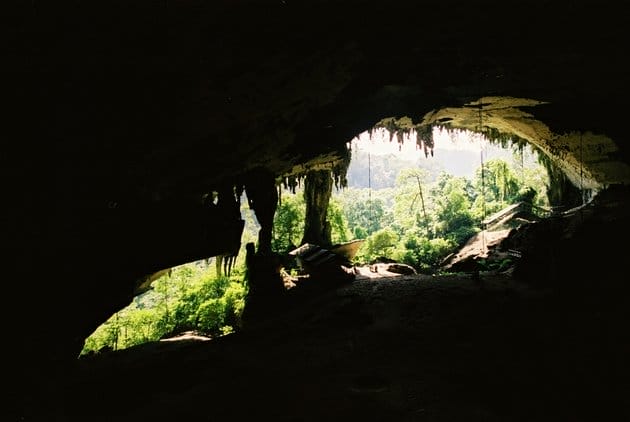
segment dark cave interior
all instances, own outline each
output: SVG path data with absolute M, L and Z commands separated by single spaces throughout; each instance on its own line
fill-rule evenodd
M 19 316 L 12 312 L 7 340 L 13 401 L 7 420 L 80 420 L 103 404 L 88 393 L 125 402 L 126 416 L 97 415 L 91 420 L 155 420 L 162 416 L 175 417 L 175 404 L 190 406 L 188 417 L 231 416 L 215 385 L 182 381 L 180 372 L 208 375 L 224 359 L 235 373 L 221 372 L 217 379 L 249 396 L 252 404 L 281 420 L 361 419 L 376 420 L 462 420 L 588 420 L 613 413 L 630 390 L 626 361 L 630 350 L 625 328 L 627 289 L 623 285 L 628 234 L 627 209 L 630 160 L 626 129 L 628 66 L 624 47 L 626 16 L 616 2 L 601 1 L 566 4 L 550 2 L 448 1 L 228 1 L 168 0 L 160 2 L 25 2 L 5 15 L 8 44 L 3 69 L 8 115 L 3 155 L 6 225 L 3 246 L 9 269 L 5 297 L 19 304 Z M 540 229 L 544 240 L 532 244 L 521 276 L 541 288 L 552 287 L 554 300 L 513 299 L 514 291 L 496 286 L 475 299 L 508 321 L 474 337 L 451 327 L 460 351 L 475 351 L 464 360 L 470 369 L 481 358 L 480 369 L 490 367 L 499 336 L 518 312 L 519 322 L 506 350 L 517 353 L 516 375 L 527 378 L 511 396 L 498 394 L 510 376 L 490 376 L 458 366 L 435 384 L 453 393 L 460 384 L 473 391 L 477 382 L 497 394 L 498 405 L 491 416 L 471 404 L 482 401 L 477 390 L 465 401 L 453 400 L 459 410 L 447 410 L 445 402 L 412 415 L 360 386 L 359 399 L 340 402 L 324 389 L 296 356 L 272 357 L 259 350 L 276 339 L 308 357 L 319 349 L 323 373 L 351 374 L 345 369 L 380 358 L 378 343 L 400 346 L 407 373 L 424 376 L 426 389 L 454 355 L 446 353 L 433 367 L 427 361 L 451 335 L 438 330 L 450 326 L 438 317 L 396 326 L 378 323 L 380 316 L 396 318 L 413 304 L 396 296 L 345 303 L 343 294 L 327 292 L 321 297 L 336 298 L 309 317 L 294 316 L 291 328 L 275 313 L 253 334 L 224 340 L 212 350 L 196 349 L 184 358 L 186 348 L 147 357 L 146 368 L 164 369 L 181 388 L 147 396 L 151 378 L 139 362 L 127 364 L 147 379 L 106 396 L 114 382 L 133 383 L 123 366 L 99 372 L 99 362 L 72 379 L 84 338 L 115 311 L 129 304 L 144 278 L 165 268 L 231 251 L 240 241 L 242 222 L 224 192 L 246 191 L 261 225 L 258 254 L 264 262 L 280 184 L 330 171 L 342 181 L 347 158 L 346 142 L 363 131 L 399 118 L 394 130 L 424 133 L 433 125 L 477 130 L 480 114 L 486 131 L 523 140 L 544 154 L 557 172 L 556 192 L 576 190 L 578 173 L 584 187 L 601 193 L 579 222 Z M 282 407 L 283 393 L 255 395 L 278 375 L 273 366 L 296 377 L 282 378 L 291 388 Z M 313 206 L 309 238 L 326 241 L 320 207 Z M 325 329 L 328 322 L 340 328 L 323 343 L 296 340 Z M 570 365 L 593 364 L 607 358 L 617 366 L 578 367 L 582 382 L 571 385 Z M 594 400 L 586 413 L 563 412 L 562 402 Z M 436 341 L 423 361 L 419 338 L 415 328 Z M 530 371 L 525 352 L 542 353 L 543 367 Z M 516 412 L 513 407 L 526 405 L 530 388 L 535 390 L 536 411 Z M 550 327 L 561 331 L 547 354 L 532 343 L 554 340 Z M 214 192 L 227 200 L 213 209 L 203 199 Z M 572 361 L 572 346 L 584 348 L 585 362 Z M 553 368 L 561 368 L 548 389 L 542 376 Z M 368 344 L 356 362 L 344 352 L 351 349 Z M 370 326 L 353 344 L 349 328 Z M 394 369 L 375 371 L 390 381 L 398 376 Z M 396 333 L 418 341 L 413 347 L 394 338 Z M 256 417 L 255 409 L 236 413 L 236 418 Z M 509 372 L 510 362 L 497 358 L 500 371 Z M 165 413 L 145 409 L 166 401 Z M 248 375 L 258 370 L 262 378 L 248 385 Z M 411 288 L 410 292 L 431 295 L 432 288 Z M 607 384 L 599 392 L 585 380 Z M 326 198 L 315 188 L 313 204 Z M 335 352 L 345 356 L 330 369 Z M 553 388 L 563 389 L 552 406 Z M 469 321 L 483 322 L 483 311 Z M 269 366 L 251 363 L 268 358 Z M 295 403 L 308 396 L 303 409 Z M 336 417 L 322 410 L 329 404 Z

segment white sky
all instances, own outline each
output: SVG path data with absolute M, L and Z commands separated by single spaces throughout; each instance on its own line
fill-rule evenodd
M 424 152 L 417 147 L 416 140 L 414 134 L 410 136 L 405 137 L 402 145 L 399 144 L 395 136 L 390 143 L 389 136 L 389 132 L 385 129 L 374 129 L 371 138 L 367 131 L 360 134 L 352 140 L 352 148 L 369 152 L 374 155 L 397 154 L 402 158 L 410 161 L 414 161 L 420 156 L 424 157 Z M 482 147 L 487 148 L 488 142 L 483 141 L 481 135 L 472 132 L 456 130 L 453 138 L 445 131 L 439 128 L 433 128 L 434 149 L 467 150 L 479 152 Z

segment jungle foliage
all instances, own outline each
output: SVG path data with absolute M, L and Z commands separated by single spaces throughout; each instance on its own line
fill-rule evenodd
M 229 333 L 238 328 L 240 324 L 240 318 L 245 305 L 246 287 L 242 281 L 242 273 L 237 269 L 230 278 L 216 275 L 213 262 L 209 264 L 204 260 L 173 268 L 170 276 L 166 275 L 153 282 L 151 290 L 134 298 L 131 304 L 111 317 L 86 339 L 81 356 L 109 349 L 116 350 L 126 348 L 151 341 L 157 341 L 170 335 L 188 331 L 193 331 L 210 337 L 214 337 Z
M 367 181 L 352 173 L 349 181 L 363 180 L 364 184 L 351 183 L 349 187 L 335 190 L 330 203 L 328 219 L 331 223 L 334 243 L 357 239 L 366 239 L 354 261 L 360 265 L 385 257 L 410 265 L 420 272 L 434 273 L 445 257 L 459 248 L 472 236 L 481 230 L 483 218 L 519 201 L 526 201 L 541 207 L 548 206 L 546 191 L 548 180 L 545 168 L 541 165 L 524 167 L 516 151 L 511 162 L 501 158 L 491 159 L 479 166 L 472 177 L 457 176 L 441 171 L 431 162 L 424 168 L 416 165 L 404 167 L 390 157 L 372 158 L 371 177 L 378 189 L 366 187 Z M 274 224 L 274 250 L 282 254 L 297 245 L 303 231 L 304 202 L 300 191 L 283 193 L 283 201 L 278 208 Z M 364 173 L 366 163 L 360 162 L 355 165 Z M 395 178 L 394 186 L 387 187 L 387 181 Z M 355 154 L 353 159 L 360 159 L 360 154 Z
M 153 281 L 151 290 L 134 298 L 129 305 L 112 316 L 95 330 L 85 341 L 81 356 L 89 355 L 104 350 L 118 350 L 157 340 L 186 331 L 192 331 L 212 338 L 230 333 L 239 329 L 248 289 L 244 278 L 245 269 L 244 262 L 246 242 L 256 242 L 259 227 L 253 212 L 247 205 L 247 201 L 242 197 L 241 215 L 245 222 L 245 226 L 241 241 L 241 248 L 229 278 L 216 273 L 216 260 L 212 258 L 182 265 L 171 269 L 171 273 Z

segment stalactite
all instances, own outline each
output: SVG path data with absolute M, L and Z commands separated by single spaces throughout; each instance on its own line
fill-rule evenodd
M 490 143 L 506 148 L 514 147 L 519 148 L 523 148 L 524 146 L 529 144 L 526 140 L 511 133 L 504 133 L 493 127 L 486 126 L 482 134 L 485 139 Z M 453 128 L 451 124 L 447 123 L 442 123 L 433 126 L 440 130 L 444 131 L 453 139 L 457 139 L 457 133 L 462 129 Z
M 330 170 L 317 170 L 309 172 L 305 180 L 304 197 L 306 205 L 306 210 L 304 231 L 304 235 L 301 243 L 311 243 L 326 247 L 331 246 L 331 230 L 330 225 L 327 220 L 327 211 L 330 198 L 332 191 L 333 180 Z
M 243 184 L 239 184 L 234 187 L 235 194 L 240 204 L 240 200 L 244 192 L 245 187 L 244 186 Z
M 300 186 L 300 180 L 306 176 L 302 173 L 299 173 L 301 174 L 286 176 L 284 177 L 281 183 L 284 188 L 285 189 L 289 190 L 293 193 L 295 193 L 297 188 Z
M 258 240 L 258 254 L 267 255 L 271 254 L 271 241 L 274 215 L 278 204 L 278 194 L 275 176 L 265 169 L 258 169 L 250 174 L 245 187 L 248 199 L 250 209 L 253 209 L 260 225 Z
M 415 126 L 416 139 L 416 143 L 419 148 L 423 149 L 426 158 L 429 154 L 433 156 L 434 143 L 433 134 L 433 125 L 419 125 L 421 124 Z
M 398 148 L 399 148 L 405 143 L 405 139 L 404 137 L 405 133 L 402 131 L 400 130 L 396 132 L 396 139 L 398 142 Z
M 341 159 L 334 163 L 332 170 L 333 179 L 334 179 L 335 188 L 339 189 L 347 187 L 347 172 L 351 162 L 351 148 L 348 146 L 344 152 L 343 150 Z
M 538 154 L 538 162 L 544 166 L 549 176 L 549 184 L 547 187 L 547 195 L 549 203 L 553 207 L 573 207 L 581 204 L 581 193 L 579 188 L 572 184 L 563 171 L 557 166 L 552 158 L 544 154 Z
M 416 137 L 416 143 L 419 149 L 423 150 L 426 156 L 430 155 L 433 156 L 433 152 L 434 144 L 432 132 L 432 125 L 428 125 L 414 124 L 413 120 L 406 116 L 399 118 L 392 117 L 383 119 L 376 124 L 373 128 L 369 130 L 371 140 L 373 130 L 378 129 L 383 129 L 387 131 L 389 135 L 389 141 L 392 142 L 395 136 L 401 148 L 405 140 L 411 137 Z

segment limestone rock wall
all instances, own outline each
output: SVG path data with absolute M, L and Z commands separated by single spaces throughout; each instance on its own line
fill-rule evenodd
M 485 125 L 512 130 L 555 158 L 574 183 L 579 165 L 584 183 L 593 187 L 628 181 L 628 149 L 625 134 L 628 66 L 625 56 L 625 17 L 616 4 L 603 1 L 576 4 L 439 1 L 230 1 L 208 2 L 183 1 L 23 2 L 20 9 L 7 11 L 6 38 L 10 47 L 4 56 L 3 79 L 7 86 L 3 97 L 9 109 L 4 127 L 2 165 L 7 226 L 3 255 L 11 264 L 9 297 L 27 301 L 32 323 L 17 317 L 12 330 L 25 355 L 37 355 L 42 348 L 53 350 L 49 355 L 73 359 L 87 333 L 132 297 L 135 280 L 143 274 L 220 252 L 228 230 L 215 224 L 204 228 L 198 199 L 226 184 L 243 185 L 248 172 L 261 167 L 279 177 L 298 173 L 337 154 L 351 138 L 388 117 L 411 116 L 420 120 L 437 110 L 460 110 L 444 113 L 466 128 L 475 124 L 475 109 L 466 105 L 489 96 L 497 107 L 486 109 Z M 504 108 L 502 98 L 524 98 L 536 105 L 518 103 Z M 41 335 L 29 335 L 34 324 Z

